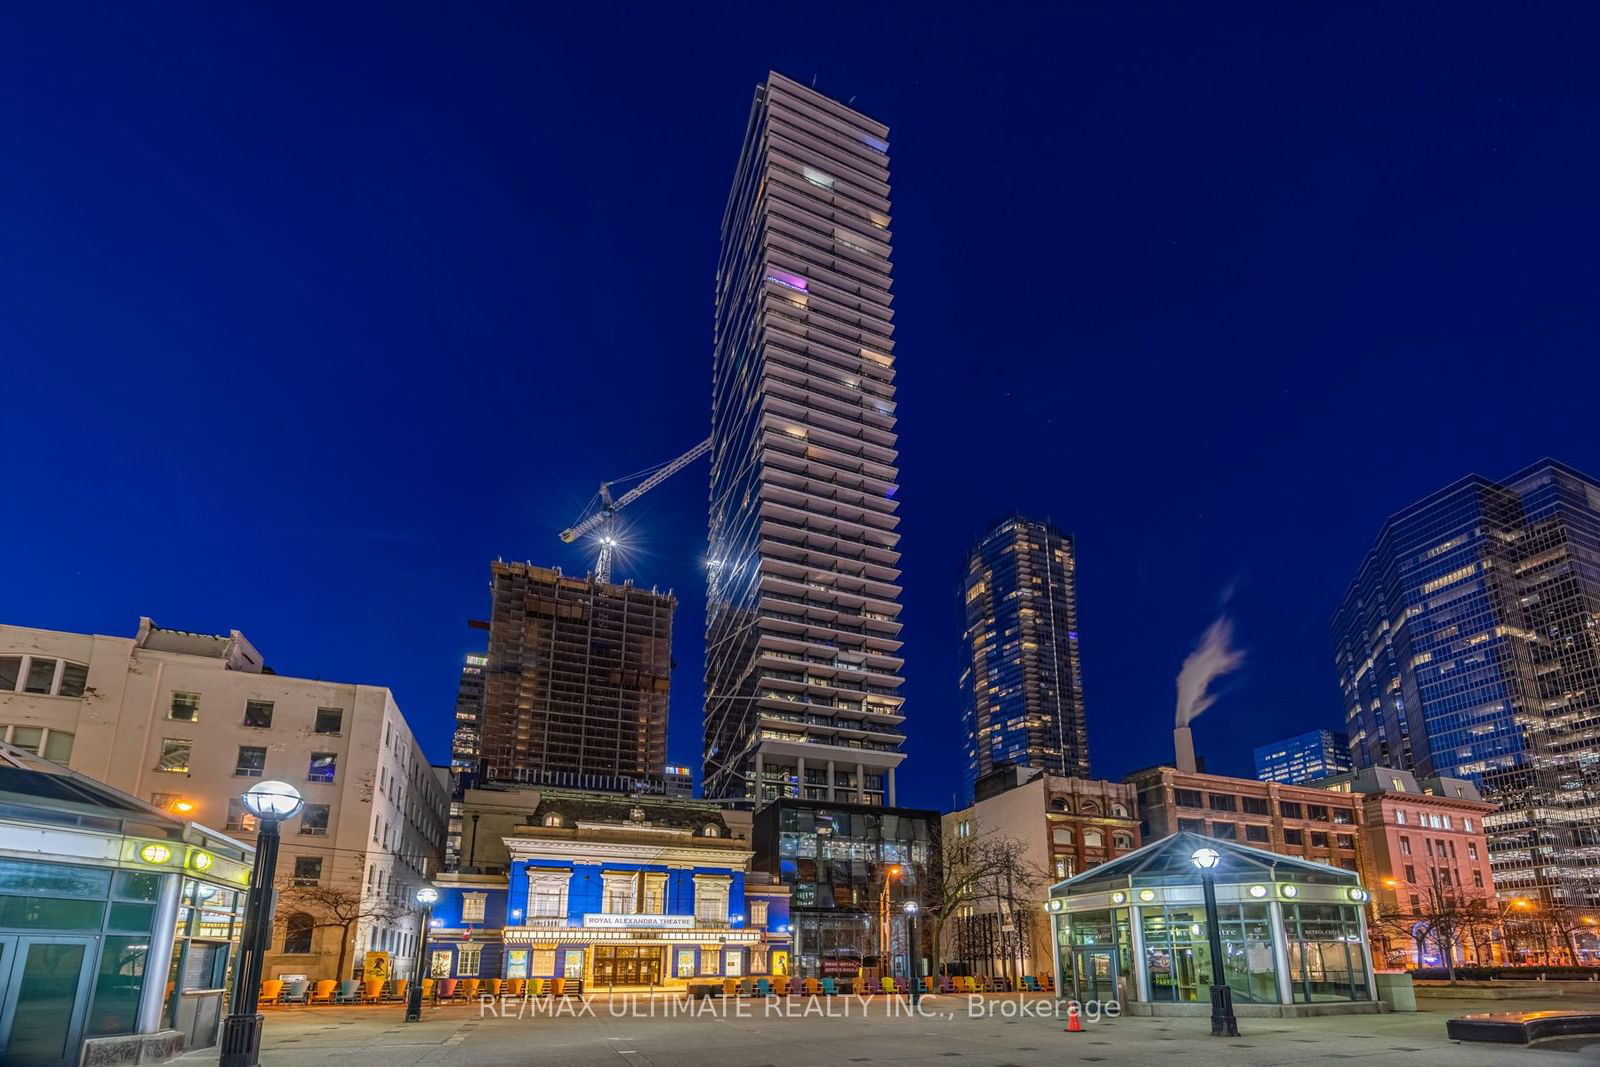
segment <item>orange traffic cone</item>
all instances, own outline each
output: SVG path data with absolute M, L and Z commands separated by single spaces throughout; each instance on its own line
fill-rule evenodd
M 1064 1032 L 1078 1033 L 1085 1032 L 1080 1020 L 1079 1008 L 1076 1001 L 1070 1001 L 1068 1007 L 1068 1022 Z

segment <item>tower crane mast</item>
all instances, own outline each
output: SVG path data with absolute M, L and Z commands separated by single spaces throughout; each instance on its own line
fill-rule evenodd
M 614 481 L 624 481 L 641 476 L 644 480 L 615 499 L 611 494 L 612 482 L 602 482 L 598 491 L 598 506 L 573 525 L 559 534 L 560 540 L 569 544 L 598 529 L 599 553 L 594 572 L 595 580 L 610 584 L 614 551 L 617 546 L 616 517 L 618 512 L 683 468 L 710 451 L 712 441 L 708 437 L 681 455 L 658 466 Z

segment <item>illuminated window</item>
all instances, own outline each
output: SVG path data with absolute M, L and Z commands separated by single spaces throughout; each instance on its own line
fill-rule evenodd
M 756 927 L 763 927 L 767 924 L 769 901 L 761 899 L 753 899 L 748 901 L 748 908 L 749 912 L 748 919 L 749 925 Z
M 177 773 L 188 773 L 193 743 L 190 739 L 163 738 L 162 747 L 157 769 L 162 772 Z
M 198 717 L 198 707 L 200 698 L 198 694 L 173 692 L 168 714 L 169 719 L 181 721 L 196 721 Z
M 478 943 L 464 943 L 456 947 L 457 976 L 465 977 L 476 977 L 479 972 L 483 946 Z
M 487 893 L 465 893 L 463 897 L 461 918 L 464 923 L 481 923 L 485 921 Z

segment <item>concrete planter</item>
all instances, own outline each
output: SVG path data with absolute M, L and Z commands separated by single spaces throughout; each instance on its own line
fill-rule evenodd
M 1417 1008 L 1413 979 L 1407 971 L 1379 971 L 1374 974 L 1376 989 L 1379 998 L 1391 1011 L 1408 1012 L 1415 1012 Z

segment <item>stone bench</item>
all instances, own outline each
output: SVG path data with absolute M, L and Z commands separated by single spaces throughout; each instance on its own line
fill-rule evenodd
M 1600 1036 L 1600 1012 L 1562 1011 L 1538 1011 L 1473 1013 L 1447 1021 L 1447 1035 L 1451 1040 L 1525 1044 L 1545 1038 L 1592 1035 Z

